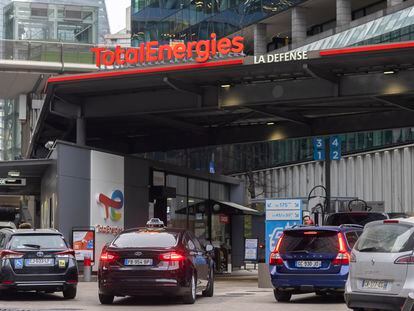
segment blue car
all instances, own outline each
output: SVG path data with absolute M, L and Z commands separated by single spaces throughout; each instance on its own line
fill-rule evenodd
M 286 302 L 290 301 L 292 295 L 315 292 L 318 295 L 324 295 L 330 293 L 343 293 L 349 271 L 350 255 L 353 246 L 362 232 L 363 227 L 358 225 L 343 225 L 339 226 L 302 226 L 285 229 L 269 259 L 271 278 L 272 283 L 274 287 L 274 295 L 276 300 L 280 302 Z

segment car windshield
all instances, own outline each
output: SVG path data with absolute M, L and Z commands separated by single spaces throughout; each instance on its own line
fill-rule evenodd
M 362 252 L 398 253 L 412 250 L 414 245 L 413 240 L 414 227 L 400 224 L 377 224 L 379 225 L 370 226 L 366 228 L 355 246 L 355 250 Z
M 387 216 L 381 213 L 374 213 L 370 212 L 372 213 L 341 213 L 330 215 L 327 220 L 327 224 L 325 225 L 335 226 L 339 226 L 343 224 L 356 224 L 364 226 L 366 224 L 373 221 L 382 220 L 387 219 Z
M 12 237 L 10 244 L 10 249 L 18 250 L 21 249 L 54 249 L 59 250 L 68 248 L 62 236 L 58 235 L 46 235 L 34 234 L 32 235 L 16 235 Z
M 283 239 L 280 246 L 279 251 L 281 253 L 337 253 L 339 249 L 339 245 L 337 236 L 337 232 L 333 231 L 294 231 L 290 232 L 285 232 Z
M 112 244 L 113 246 L 121 248 L 171 248 L 176 246 L 178 242 L 178 232 L 163 232 L 155 231 L 139 230 L 137 231 L 124 233 L 119 236 Z

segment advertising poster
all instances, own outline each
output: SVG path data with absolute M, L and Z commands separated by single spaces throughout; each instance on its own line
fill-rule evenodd
M 95 242 L 95 234 L 94 230 L 73 230 L 72 233 L 73 249 L 75 252 L 75 256 L 77 261 L 83 261 L 85 257 L 89 257 L 94 262 Z
M 280 237 L 285 229 L 289 228 L 295 225 L 298 225 L 302 223 L 302 200 L 292 199 L 285 199 L 281 200 L 266 200 L 266 228 L 265 226 L 266 233 L 266 263 L 270 262 L 269 261 L 270 253 L 274 250 Z
M 98 259 L 102 249 L 105 245 L 113 240 L 124 228 L 124 158 L 120 156 L 96 151 L 91 151 L 91 182 L 90 215 L 91 227 L 95 228 L 96 250 L 96 255 Z
M 245 239 L 245 261 L 252 261 L 254 262 L 258 260 L 258 239 Z

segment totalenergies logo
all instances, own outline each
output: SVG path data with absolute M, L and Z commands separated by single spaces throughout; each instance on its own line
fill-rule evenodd
M 209 40 L 192 41 L 188 42 L 177 42 L 173 44 L 160 45 L 158 41 L 153 41 L 142 43 L 137 48 L 123 48 L 117 45 L 114 51 L 109 50 L 104 47 L 95 47 L 90 49 L 94 55 L 97 67 L 119 65 L 117 66 L 134 65 L 157 62 L 170 61 L 174 59 L 179 60 L 194 60 L 198 63 L 203 63 L 216 56 L 220 55 L 224 56 L 233 53 L 238 54 L 243 53 L 244 47 L 244 38 L 240 36 L 236 36 L 232 38 L 225 38 L 217 39 L 216 33 L 212 33 Z
M 105 220 L 109 219 L 109 218 L 113 221 L 119 221 L 122 217 L 121 209 L 123 208 L 124 202 L 124 196 L 121 190 L 114 190 L 112 193 L 111 197 L 109 197 L 101 193 L 98 196 L 98 203 L 104 207 L 105 211 L 105 217 L 104 215 Z

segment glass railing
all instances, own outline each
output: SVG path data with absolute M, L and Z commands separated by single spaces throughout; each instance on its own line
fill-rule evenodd
M 181 3 L 173 7 L 166 8 L 158 7 L 147 7 L 133 14 L 132 18 L 133 28 L 133 44 L 137 45 L 142 41 L 147 41 L 156 40 L 162 42 L 168 42 L 172 39 L 179 40 L 196 40 L 207 39 L 210 34 L 214 31 L 220 38 L 229 35 L 259 21 L 288 9 L 298 4 L 305 2 L 307 0 L 241 0 L 205 1 L 201 0 L 199 1 L 192 1 L 186 4 Z
M 12 40 L 1 39 L 0 42 L 0 60 L 32 61 L 43 62 L 73 63 L 80 64 L 95 64 L 95 59 L 94 54 L 89 50 L 96 45 L 69 43 L 36 41 Z

